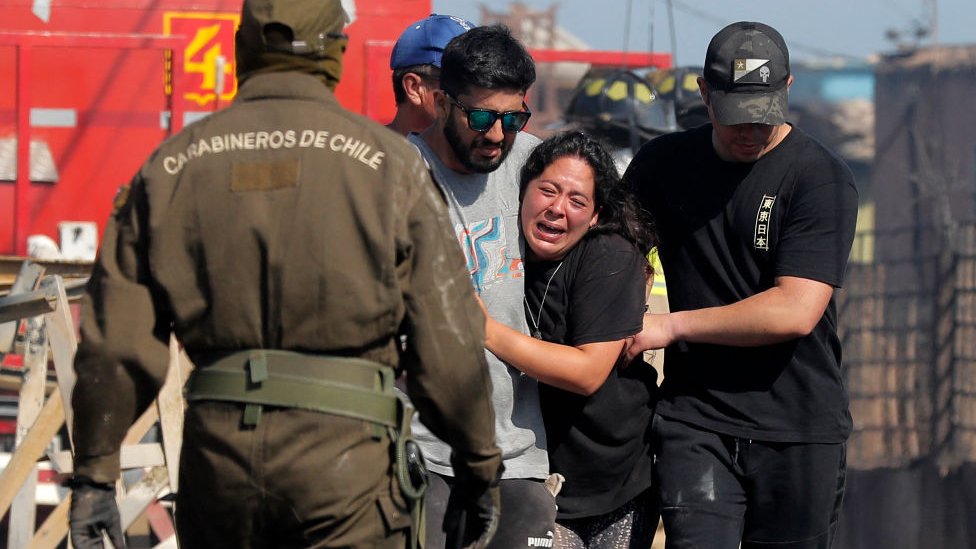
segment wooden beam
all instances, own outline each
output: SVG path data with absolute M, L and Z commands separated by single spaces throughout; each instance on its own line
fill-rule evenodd
M 60 275 L 66 278 L 75 279 L 87 278 L 91 272 L 93 263 L 89 261 L 63 260 L 44 260 L 22 256 L 0 255 L 0 293 L 12 285 L 23 262 L 28 261 L 42 266 L 47 274 L 53 274 Z
M 60 276 L 44 276 L 41 282 L 41 288 L 47 295 L 53 296 L 56 305 L 54 309 L 45 315 L 45 325 L 63 402 L 64 418 L 70 439 L 73 435 L 73 411 L 71 403 L 72 394 L 76 378 L 73 363 L 78 344 L 74 322 L 67 299 L 64 281 Z
M 119 501 L 120 518 L 123 531 L 128 529 L 131 525 L 163 491 L 169 487 L 168 474 L 165 467 L 153 467 L 148 469 L 142 478 L 134 485 L 128 488 L 125 497 Z
M 44 405 L 44 385 L 46 380 L 48 361 L 48 342 L 43 320 L 39 317 L 27 318 L 27 343 L 24 354 L 23 369 L 24 378 L 18 399 L 17 434 L 16 446 L 20 446 L 24 436 L 35 423 Z M 14 499 L 8 517 L 8 547 L 16 548 L 23 547 L 33 538 L 36 522 L 36 511 L 37 469 L 36 462 Z
M 183 385 L 194 367 L 174 335 L 170 336 L 170 362 L 166 379 L 157 398 L 157 407 L 159 411 L 162 448 L 165 454 L 170 483 L 174 492 L 178 486 L 179 470 L 179 457 L 182 445 L 184 410 Z
M 6 515 L 15 495 L 28 476 L 52 439 L 64 423 L 64 412 L 59 390 L 55 390 L 47 400 L 38 418 L 12 456 L 10 461 L 0 476 L 0 517 Z
M 23 382 L 23 376 L 20 374 L 0 374 L 0 390 L 15 391 L 19 390 Z M 45 394 L 49 395 L 57 386 L 56 382 L 52 381 L 47 381 L 45 384 Z
M 10 295 L 16 295 L 31 291 L 35 289 L 40 278 L 44 273 L 44 268 L 38 264 L 28 261 L 24 261 L 10 291 Z M 8 352 L 12 350 L 15 339 L 19 321 L 8 321 L 10 322 L 0 323 L 0 354 Z
M 57 549 L 67 534 L 71 496 L 69 493 L 55 508 L 48 516 L 35 533 L 29 544 L 24 549 Z
M 54 311 L 56 307 L 57 296 L 49 296 L 45 291 L 35 291 L 27 293 L 7 296 L 0 298 L 0 323 L 19 320 L 21 319 L 44 314 Z

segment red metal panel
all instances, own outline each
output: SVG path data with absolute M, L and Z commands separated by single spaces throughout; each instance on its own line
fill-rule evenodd
M 376 42 L 387 42 L 389 49 L 409 23 L 422 19 L 431 13 L 431 0 L 356 0 L 355 20 L 345 29 L 351 40 L 344 55 L 342 79 L 336 91 L 337 99 L 348 109 L 368 115 L 383 123 L 391 120 L 395 111 L 389 65 L 389 50 L 376 50 Z
M 0 254 L 25 253 L 27 234 L 44 234 L 57 241 L 59 221 L 92 221 L 103 227 L 118 187 L 126 183 L 153 148 L 172 131 L 182 128 L 187 107 L 183 101 L 172 101 L 172 96 L 182 97 L 186 91 L 183 55 L 165 61 L 162 49 L 175 46 L 182 53 L 190 36 L 163 36 L 164 12 L 239 14 L 241 0 L 53 1 L 47 20 L 32 13 L 32 0 L 11 0 L 0 4 L 0 18 L 4 23 L 0 39 L 0 80 L 16 84 L 0 86 L 0 139 L 15 138 L 24 151 L 38 141 L 49 149 L 59 176 L 55 183 L 29 182 L 27 169 L 17 171 L 18 181 L 0 182 Z M 60 125 L 31 122 L 32 114 L 66 115 L 70 122 Z M 170 95 L 166 93 L 168 67 L 176 75 Z M 228 54 L 232 57 L 235 21 L 229 30 Z M 30 51 L 30 62 L 22 62 L 20 50 Z M 30 166 L 22 151 L 17 165 Z M 6 62 L 8 54 L 20 68 Z
M 17 174 L 15 185 L 13 211 L 14 227 L 12 242 L 15 252 L 22 254 L 26 251 L 26 237 L 30 220 L 28 199 L 30 190 L 29 168 L 30 164 L 30 127 L 31 83 L 30 79 L 31 53 L 31 45 L 25 45 L 17 49 L 17 83 L 15 107 L 16 111 L 17 145 Z
M 17 140 L 17 174 L 12 205 L 7 205 L 14 219 L 10 228 L 0 226 L 0 231 L 7 230 L 0 252 L 26 254 L 26 237 L 31 234 L 45 234 L 56 239 L 58 222 L 68 220 L 105 221 L 115 190 L 129 178 L 141 159 L 130 153 L 132 149 L 144 145 L 139 152 L 143 157 L 168 131 L 160 125 L 160 113 L 164 111 L 162 49 L 184 50 L 185 38 L 177 36 L 121 34 L 21 33 L 0 32 L 0 46 L 13 46 L 17 53 L 14 129 Z M 50 147 L 58 169 L 59 181 L 55 183 L 31 183 L 30 178 L 30 144 L 35 137 Z M 50 108 L 62 108 L 75 114 L 72 128 L 31 128 L 31 109 L 40 105 Z M 112 67 L 137 67 L 127 73 L 140 85 L 114 88 L 109 80 Z M 70 85 L 44 85 L 49 66 L 57 66 L 69 75 Z M 154 87 L 159 91 L 155 110 L 145 112 L 145 82 L 156 80 Z M 173 110 L 174 129 L 182 124 L 182 108 Z M 100 67 L 70 62 L 79 59 Z M 104 76 L 92 78 L 90 73 L 103 71 Z M 112 169 L 122 165 L 124 176 Z M 155 67 L 146 60 L 156 59 Z
M 396 40 L 385 40 L 383 41 L 370 41 L 365 44 L 365 74 L 369 76 L 361 90 L 362 104 L 362 112 L 367 116 L 384 124 L 390 123 L 396 112 L 396 105 L 392 85 L 392 71 L 389 67 L 393 46 Z

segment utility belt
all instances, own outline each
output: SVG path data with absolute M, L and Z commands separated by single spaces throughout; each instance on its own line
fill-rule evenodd
M 427 472 L 419 446 L 413 440 L 410 427 L 414 409 L 394 392 L 395 373 L 391 367 L 364 359 L 276 350 L 253 349 L 226 353 L 201 353 L 190 356 L 196 367 L 187 382 L 185 392 L 187 401 L 221 401 L 245 404 L 243 423 L 252 427 L 259 423 L 264 406 L 302 409 L 364 420 L 373 424 L 378 436 L 387 431 L 394 445 L 395 470 L 401 490 L 412 510 L 415 538 L 417 530 L 422 524 L 422 499 L 427 487 Z
M 399 401 L 393 391 L 394 373 L 392 368 L 375 362 L 357 358 L 307 354 L 277 350 L 246 350 L 228 353 L 205 353 L 191 357 L 197 367 L 191 375 L 186 388 L 187 401 L 212 400 L 245 403 L 244 424 L 253 426 L 259 422 L 263 405 L 310 410 L 364 420 L 383 427 L 398 428 L 401 422 Z

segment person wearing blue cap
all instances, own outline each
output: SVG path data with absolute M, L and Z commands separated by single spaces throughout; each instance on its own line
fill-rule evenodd
M 424 19 L 414 22 L 403 31 L 393 48 L 390 65 L 393 72 L 392 79 L 397 111 L 394 118 L 387 127 L 405 136 L 412 132 L 424 131 L 434 122 L 436 111 L 432 90 L 439 89 L 439 83 L 441 60 L 444 49 L 450 40 L 475 26 L 461 17 L 437 14 L 432 14 Z

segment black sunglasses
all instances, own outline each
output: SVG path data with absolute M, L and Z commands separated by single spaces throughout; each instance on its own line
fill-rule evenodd
M 519 132 L 524 128 L 532 114 L 524 102 L 522 104 L 522 110 L 516 111 L 499 112 L 494 110 L 467 107 L 451 94 L 444 92 L 458 108 L 467 115 L 467 121 L 471 130 L 483 133 L 489 131 L 494 125 L 497 119 L 501 119 L 503 132 Z

